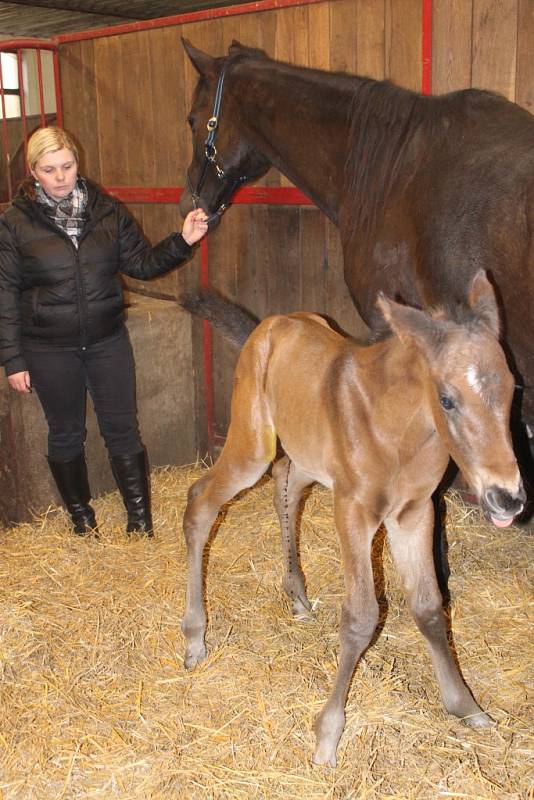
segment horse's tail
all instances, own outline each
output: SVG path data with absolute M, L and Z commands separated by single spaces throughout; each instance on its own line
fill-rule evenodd
M 182 307 L 193 315 L 209 321 L 217 329 L 235 346 L 241 349 L 252 332 L 258 324 L 258 320 L 241 307 L 210 289 L 200 289 L 193 291 L 186 291 L 180 295 L 179 302 Z

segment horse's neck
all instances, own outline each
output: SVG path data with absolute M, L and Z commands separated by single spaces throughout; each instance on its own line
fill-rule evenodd
M 354 346 L 353 357 L 357 365 L 361 387 L 368 399 L 369 411 L 378 427 L 387 430 L 392 441 L 400 441 L 409 428 L 413 444 L 417 448 L 417 439 L 424 443 L 435 429 L 430 400 L 430 380 L 428 366 L 416 347 L 402 344 L 397 337 L 391 337 L 379 343 L 365 347 Z
M 246 117 L 249 121 L 249 129 L 255 143 L 273 165 L 307 195 L 336 223 L 342 187 L 349 132 L 349 112 L 352 95 L 359 79 L 348 76 L 327 73 L 270 62 L 263 62 L 255 65 L 252 78 L 253 91 L 248 83 L 246 94 Z

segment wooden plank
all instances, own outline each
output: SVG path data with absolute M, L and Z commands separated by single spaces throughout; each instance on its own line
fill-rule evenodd
M 302 67 L 315 66 L 312 62 L 311 55 L 311 44 L 310 40 L 313 33 L 310 25 L 309 10 L 309 6 L 298 6 L 293 9 L 293 42 L 294 42 L 292 63 Z
M 273 11 L 269 11 L 257 16 L 260 26 L 260 32 L 259 45 L 270 57 L 274 58 L 277 26 L 277 16 L 279 12 Z M 243 22 L 246 17 L 251 18 L 249 14 L 242 18 Z
M 422 3 L 411 0 L 388 0 L 386 18 L 386 76 L 398 85 L 417 91 L 421 89 L 422 63 Z
M 432 11 L 433 28 L 432 41 L 432 94 L 440 94 L 469 87 L 471 83 L 471 61 L 473 0 L 433 0 Z
M 301 261 L 299 255 L 300 229 L 299 222 L 299 210 L 295 208 L 273 206 L 268 209 L 268 238 L 261 244 L 269 249 L 269 263 L 267 292 L 269 313 L 287 313 L 300 308 L 301 284 Z
M 356 69 L 357 74 L 368 76 L 379 80 L 384 79 L 386 72 L 385 20 L 386 16 L 385 5 L 386 0 L 358 0 L 357 23 L 356 56 L 357 60 Z
M 120 37 L 121 52 L 120 57 L 120 66 L 123 91 L 120 102 L 124 117 L 123 132 L 123 144 L 126 162 L 126 172 L 122 177 L 122 183 L 128 185 L 156 185 L 154 125 L 151 97 L 152 75 L 147 33 L 142 32 Z
M 161 29 L 153 30 L 148 40 L 148 56 L 152 78 L 151 91 L 145 101 L 150 104 L 151 114 L 154 124 L 155 164 L 155 185 L 168 187 L 183 182 L 186 160 L 185 121 L 187 114 L 183 87 L 183 75 L 179 71 L 183 72 L 183 60 L 180 51 L 182 47 L 174 29 Z M 184 169 L 178 169 L 177 163 L 183 164 Z
M 81 48 L 81 60 L 78 92 L 80 96 L 79 113 L 81 128 L 84 132 L 84 137 L 82 141 L 84 158 L 83 163 L 87 175 L 97 182 L 101 182 L 101 163 L 98 142 L 95 132 L 100 126 L 99 114 L 96 99 L 96 87 L 94 41 L 83 42 Z
M 473 21 L 472 85 L 477 88 L 490 89 L 501 93 L 511 100 L 515 99 L 517 29 L 518 0 L 501 0 L 497 3 L 493 0 L 474 0 Z
M 310 66 L 315 68 L 328 70 L 330 67 L 330 8 L 329 4 L 325 2 L 308 6 L 309 24 L 309 36 Z
M 269 15 L 251 14 L 237 16 L 238 26 L 238 33 L 236 37 L 239 42 L 244 46 L 259 47 L 263 47 L 262 34 L 262 28 L 263 18 Z
M 340 0 L 329 4 L 329 49 L 330 53 L 329 58 L 330 69 L 334 71 L 343 71 L 355 74 L 358 68 L 358 3 L 353 0 Z
M 231 15 L 221 20 L 222 44 L 222 49 L 220 54 L 223 55 L 227 53 L 229 47 L 232 43 L 235 40 L 239 41 L 240 31 L 240 22 L 238 16 Z
M 236 254 L 237 262 L 237 273 L 236 277 L 237 293 L 237 299 L 240 305 L 249 310 L 261 320 L 271 312 L 268 303 L 268 288 L 270 264 L 269 231 L 269 211 L 267 206 L 256 207 L 250 206 L 245 206 L 240 209 L 242 222 L 239 254 Z
M 275 49 L 272 55 L 276 60 L 292 62 L 294 55 L 293 18 L 293 8 L 278 10 L 276 17 L 276 30 Z
M 328 266 L 327 219 L 320 211 L 312 207 L 308 208 L 299 209 L 299 254 L 301 265 L 301 281 L 299 303 L 299 308 L 320 313 L 326 313 L 327 274 Z
M 123 139 L 126 123 L 123 100 L 125 88 L 123 84 L 122 71 L 119 67 L 121 56 L 121 37 L 112 37 L 94 41 L 96 92 L 96 105 L 99 122 L 97 131 L 100 153 L 102 182 L 106 185 L 120 185 L 124 183 L 127 172 L 127 162 Z
M 80 114 L 82 103 L 81 94 L 79 90 L 79 77 L 81 70 L 81 43 L 74 43 L 60 49 L 59 61 L 63 114 L 63 126 L 81 143 L 85 137 L 85 132 Z
M 515 101 L 534 114 L 534 72 L 533 68 L 534 60 L 534 2 L 530 0 L 519 0 L 518 18 L 517 61 Z

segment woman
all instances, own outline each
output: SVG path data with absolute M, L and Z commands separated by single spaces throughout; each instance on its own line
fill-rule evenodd
M 0 218 L 0 363 L 4 366 L 10 386 L 17 392 L 36 391 L 49 425 L 48 460 L 58 490 L 71 516 L 76 534 L 84 535 L 96 528 L 84 456 L 86 393 L 89 389 L 114 474 L 128 514 L 127 531 L 152 535 L 147 459 L 139 434 L 135 402 L 134 362 L 124 319 L 120 273 L 144 280 L 160 275 L 189 259 L 193 246 L 207 231 L 206 213 L 199 209 L 187 215 L 181 234 L 175 232 L 152 248 L 125 207 L 78 173 L 78 151 L 68 133 L 55 127 L 38 129 L 28 141 L 27 157 L 31 175 L 7 211 Z

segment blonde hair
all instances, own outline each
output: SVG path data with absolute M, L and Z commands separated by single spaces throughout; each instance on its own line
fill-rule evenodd
M 37 129 L 30 138 L 27 145 L 27 161 L 31 170 L 34 170 L 37 163 L 46 153 L 53 152 L 66 148 L 70 150 L 73 154 L 77 163 L 79 162 L 78 150 L 72 138 L 62 129 L 52 126 Z

